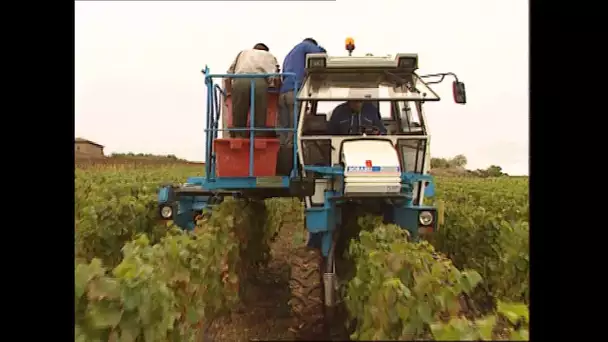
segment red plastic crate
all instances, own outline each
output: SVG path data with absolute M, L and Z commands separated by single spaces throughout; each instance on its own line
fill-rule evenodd
M 269 128 L 273 128 L 277 127 L 278 104 L 278 100 L 279 94 L 275 92 L 268 92 L 268 107 L 266 115 L 266 126 Z M 232 103 L 231 96 L 230 94 L 226 96 L 225 101 L 227 109 L 226 114 L 226 120 L 227 128 L 233 128 Z M 249 127 L 251 114 L 249 110 L 248 114 L 247 127 Z M 256 116 L 260 114 L 257 112 Z
M 216 154 L 216 177 L 249 177 L 249 166 L 250 146 L 249 139 L 241 138 L 226 138 L 214 140 L 214 150 Z M 276 176 L 276 167 L 279 148 L 279 139 L 273 138 L 254 138 L 254 165 L 253 176 Z

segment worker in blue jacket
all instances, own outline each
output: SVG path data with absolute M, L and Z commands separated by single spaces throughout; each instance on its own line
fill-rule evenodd
M 331 115 L 328 127 L 328 133 L 331 135 L 360 135 L 364 133 L 371 135 L 378 134 L 386 135 L 387 131 L 381 120 L 381 115 L 378 108 L 371 103 L 360 101 L 347 101 L 335 107 Z
M 323 53 L 327 52 L 324 48 L 318 45 L 317 41 L 312 38 L 307 38 L 295 46 L 287 55 L 284 60 L 282 68 L 282 72 L 291 72 L 296 74 L 296 77 L 290 76 L 284 77 L 280 90 L 279 103 L 279 121 L 278 123 L 281 128 L 292 128 L 296 126 L 293 119 L 294 109 L 294 97 L 301 86 L 304 78 L 305 72 L 306 55 L 310 53 Z M 282 146 L 293 146 L 293 134 L 290 132 L 280 132 L 280 141 Z M 294 95 L 294 84 L 296 81 L 299 87 Z

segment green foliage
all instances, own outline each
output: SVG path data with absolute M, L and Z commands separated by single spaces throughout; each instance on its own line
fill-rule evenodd
M 527 187 L 527 179 L 503 179 L 485 180 L 470 178 L 443 178 L 438 181 L 437 197 L 445 202 L 445 224 L 433 235 L 432 242 L 438 251 L 446 254 L 458 268 L 469 268 L 477 270 L 485 281 L 482 287 L 483 291 L 478 291 L 476 298 L 488 296 L 503 300 L 529 303 L 529 230 L 528 221 L 529 203 Z
M 484 178 L 493 177 L 499 177 L 508 176 L 508 174 L 502 172 L 502 167 L 495 165 L 491 165 L 485 169 L 469 170 L 464 170 L 468 162 L 466 156 L 459 154 L 452 158 L 431 158 L 431 168 L 436 175 L 454 175 L 478 177 Z
M 242 250 L 248 250 L 239 245 L 238 232 L 246 230 L 244 220 L 235 218 L 236 203 L 230 202 L 216 209 L 216 214 L 227 213 L 232 215 L 213 215 L 218 218 L 205 223 L 199 222 L 194 234 L 175 229 L 153 246 L 144 234 L 126 244 L 123 249 L 124 257 L 120 264 L 113 269 L 111 275 L 107 275 L 98 258 L 87 264 L 78 264 L 76 268 L 75 298 L 76 302 L 76 329 L 78 337 L 84 341 L 97 340 L 107 340 L 112 336 L 122 341 L 135 341 L 141 339 L 148 341 L 195 341 L 202 325 L 232 307 L 238 300 Z
M 460 154 L 450 159 L 442 158 L 431 158 L 431 168 L 442 168 L 461 167 L 465 167 L 468 161 L 465 155 Z
M 356 276 L 348 284 L 346 302 L 349 314 L 358 321 L 353 339 L 362 340 L 396 339 L 401 340 L 422 339 L 453 340 L 528 340 L 526 304 L 529 300 L 529 243 L 527 178 L 478 179 L 472 178 L 439 178 L 437 198 L 445 202 L 445 222 L 430 240 L 433 246 L 426 242 L 416 243 L 407 242 L 407 233 L 393 225 L 382 225 L 378 217 L 362 217 L 358 222 L 362 231 L 357 242 L 351 243 L 349 252 L 357 267 Z M 490 305 L 483 309 L 494 314 L 474 320 L 471 304 L 486 304 L 489 299 Z M 506 305 L 503 301 L 520 303 Z M 525 318 L 516 322 L 516 316 Z M 474 302 L 466 301 L 470 297 Z
M 284 199 L 274 198 L 266 200 L 267 213 L 266 230 L 271 237 L 277 235 L 282 227 L 287 226 L 290 228 L 294 226 L 301 227 L 304 222 L 304 208 L 302 202 L 298 199 L 295 198 L 291 199 Z
M 125 244 L 139 234 L 143 233 L 148 235 L 152 242 L 157 242 L 166 232 L 166 228 L 158 223 L 156 208 L 157 192 L 161 182 L 181 182 L 188 176 L 195 175 L 197 170 L 192 167 L 173 167 L 134 169 L 117 169 L 110 167 L 101 168 L 76 169 L 75 186 L 75 253 L 77 258 L 90 261 L 94 258 L 100 258 L 104 265 L 115 266 L 120 262 L 122 256 L 121 249 Z
M 166 159 L 176 161 L 186 161 L 186 160 L 179 158 L 172 154 L 166 155 L 160 155 L 139 153 L 135 154 L 135 153 L 130 152 L 128 153 L 112 153 L 109 157 L 116 158 L 138 158 L 159 159 Z
M 469 174 L 473 176 L 484 178 L 493 177 L 499 177 L 508 176 L 508 174 L 502 172 L 502 167 L 496 165 L 492 165 L 485 169 L 478 169 L 474 171 L 469 171 Z
M 244 287 L 242 282 L 255 273 L 252 269 L 263 265 L 269 258 L 269 239 L 264 202 L 228 200 L 216 207 L 209 220 L 199 220 L 193 234 L 156 223 L 156 193 L 162 181 L 180 181 L 194 174 L 193 168 L 157 168 L 115 169 L 111 167 L 77 169 L 76 180 L 76 243 L 75 293 L 76 341 L 192 341 L 200 339 L 201 327 L 215 317 L 228 311 L 237 303 Z
M 496 314 L 487 316 L 473 321 L 463 317 L 453 317 L 446 323 L 438 322 L 431 325 L 432 336 L 438 341 L 477 341 L 481 340 L 486 341 L 496 340 L 525 341 L 529 340 L 529 312 L 527 306 L 521 303 L 508 303 L 498 302 L 498 308 Z
M 228 200 L 216 209 L 210 219 L 199 221 L 194 233 L 171 231 L 156 222 L 156 194 L 160 183 L 179 182 L 202 171 L 199 167 L 157 167 L 143 168 L 89 168 L 76 171 L 75 232 L 75 250 L 78 260 L 75 271 L 76 336 L 78 341 L 190 341 L 195 339 L 200 327 L 232 307 L 243 293 L 243 281 L 256 274 L 255 269 L 269 261 L 269 242 L 282 229 L 294 229 L 294 238 L 302 230 L 303 220 L 302 203 L 296 199 L 274 199 L 263 202 Z M 358 323 L 353 339 L 453 339 L 466 340 L 527 339 L 527 315 L 529 266 L 528 209 L 527 179 L 499 178 L 439 178 L 436 198 L 445 202 L 445 223 L 429 242 L 409 243 L 407 232 L 393 225 L 382 225 L 376 217 L 362 217 L 357 223 L 362 231 L 349 247 L 348 255 L 355 263 L 357 274 L 346 285 L 344 298 L 350 314 Z M 469 293 L 476 303 L 488 298 L 499 303 L 491 307 L 489 316 L 476 319 L 463 317 L 463 293 Z
M 351 338 L 359 340 L 408 340 L 427 337 L 429 325 L 435 322 L 442 313 L 447 312 L 455 314 L 461 310 L 459 302 L 460 294 L 470 292 L 481 280 L 479 274 L 473 270 L 460 271 L 453 266 L 451 261 L 438 254 L 428 242 L 412 243 L 408 241 L 407 232 L 395 225 L 379 225 L 372 231 L 363 230 L 359 236 L 359 240 L 351 242 L 349 249 L 349 256 L 356 264 L 356 276 L 348 283 L 345 300 L 349 314 L 358 322 L 356 330 Z
M 232 222 L 234 228 L 231 233 L 238 245 L 239 262 L 236 266 L 239 273 L 239 278 L 244 280 L 249 278 L 257 273 L 251 271 L 266 265 L 270 257 L 270 249 L 269 245 L 271 237 L 266 230 L 266 206 L 264 202 L 256 201 L 226 199 L 222 205 L 216 208 L 209 221 L 209 224 L 221 226 L 221 222 Z M 219 244 L 216 248 L 223 248 Z

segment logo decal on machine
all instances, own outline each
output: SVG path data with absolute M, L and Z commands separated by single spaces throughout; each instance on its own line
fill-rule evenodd
M 376 172 L 380 173 L 387 172 L 391 173 L 396 172 L 400 172 L 400 167 L 391 167 L 373 166 L 369 166 L 365 165 L 367 166 L 348 166 L 346 170 L 348 172 L 367 173 L 372 172 L 376 173 Z
M 382 171 L 382 167 L 377 166 L 373 167 L 361 166 L 348 166 L 347 168 L 347 172 L 380 172 Z

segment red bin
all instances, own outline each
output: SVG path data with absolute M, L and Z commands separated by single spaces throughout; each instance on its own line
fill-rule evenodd
M 250 140 L 245 138 L 225 138 L 214 140 L 214 149 L 216 156 L 216 177 L 249 177 Z M 254 138 L 254 165 L 253 176 L 257 177 L 268 176 L 275 176 L 277 160 L 279 149 L 279 139 L 273 138 Z
M 274 92 L 268 92 L 268 107 L 266 115 L 266 126 L 269 128 L 275 128 L 277 125 L 278 105 L 278 101 L 279 93 L 272 91 Z M 229 94 L 225 97 L 226 109 L 226 122 L 227 128 L 233 128 L 232 103 L 231 95 Z M 251 112 L 249 110 L 247 123 L 247 127 L 251 126 L 250 125 Z M 261 113 L 255 113 L 256 117 Z

